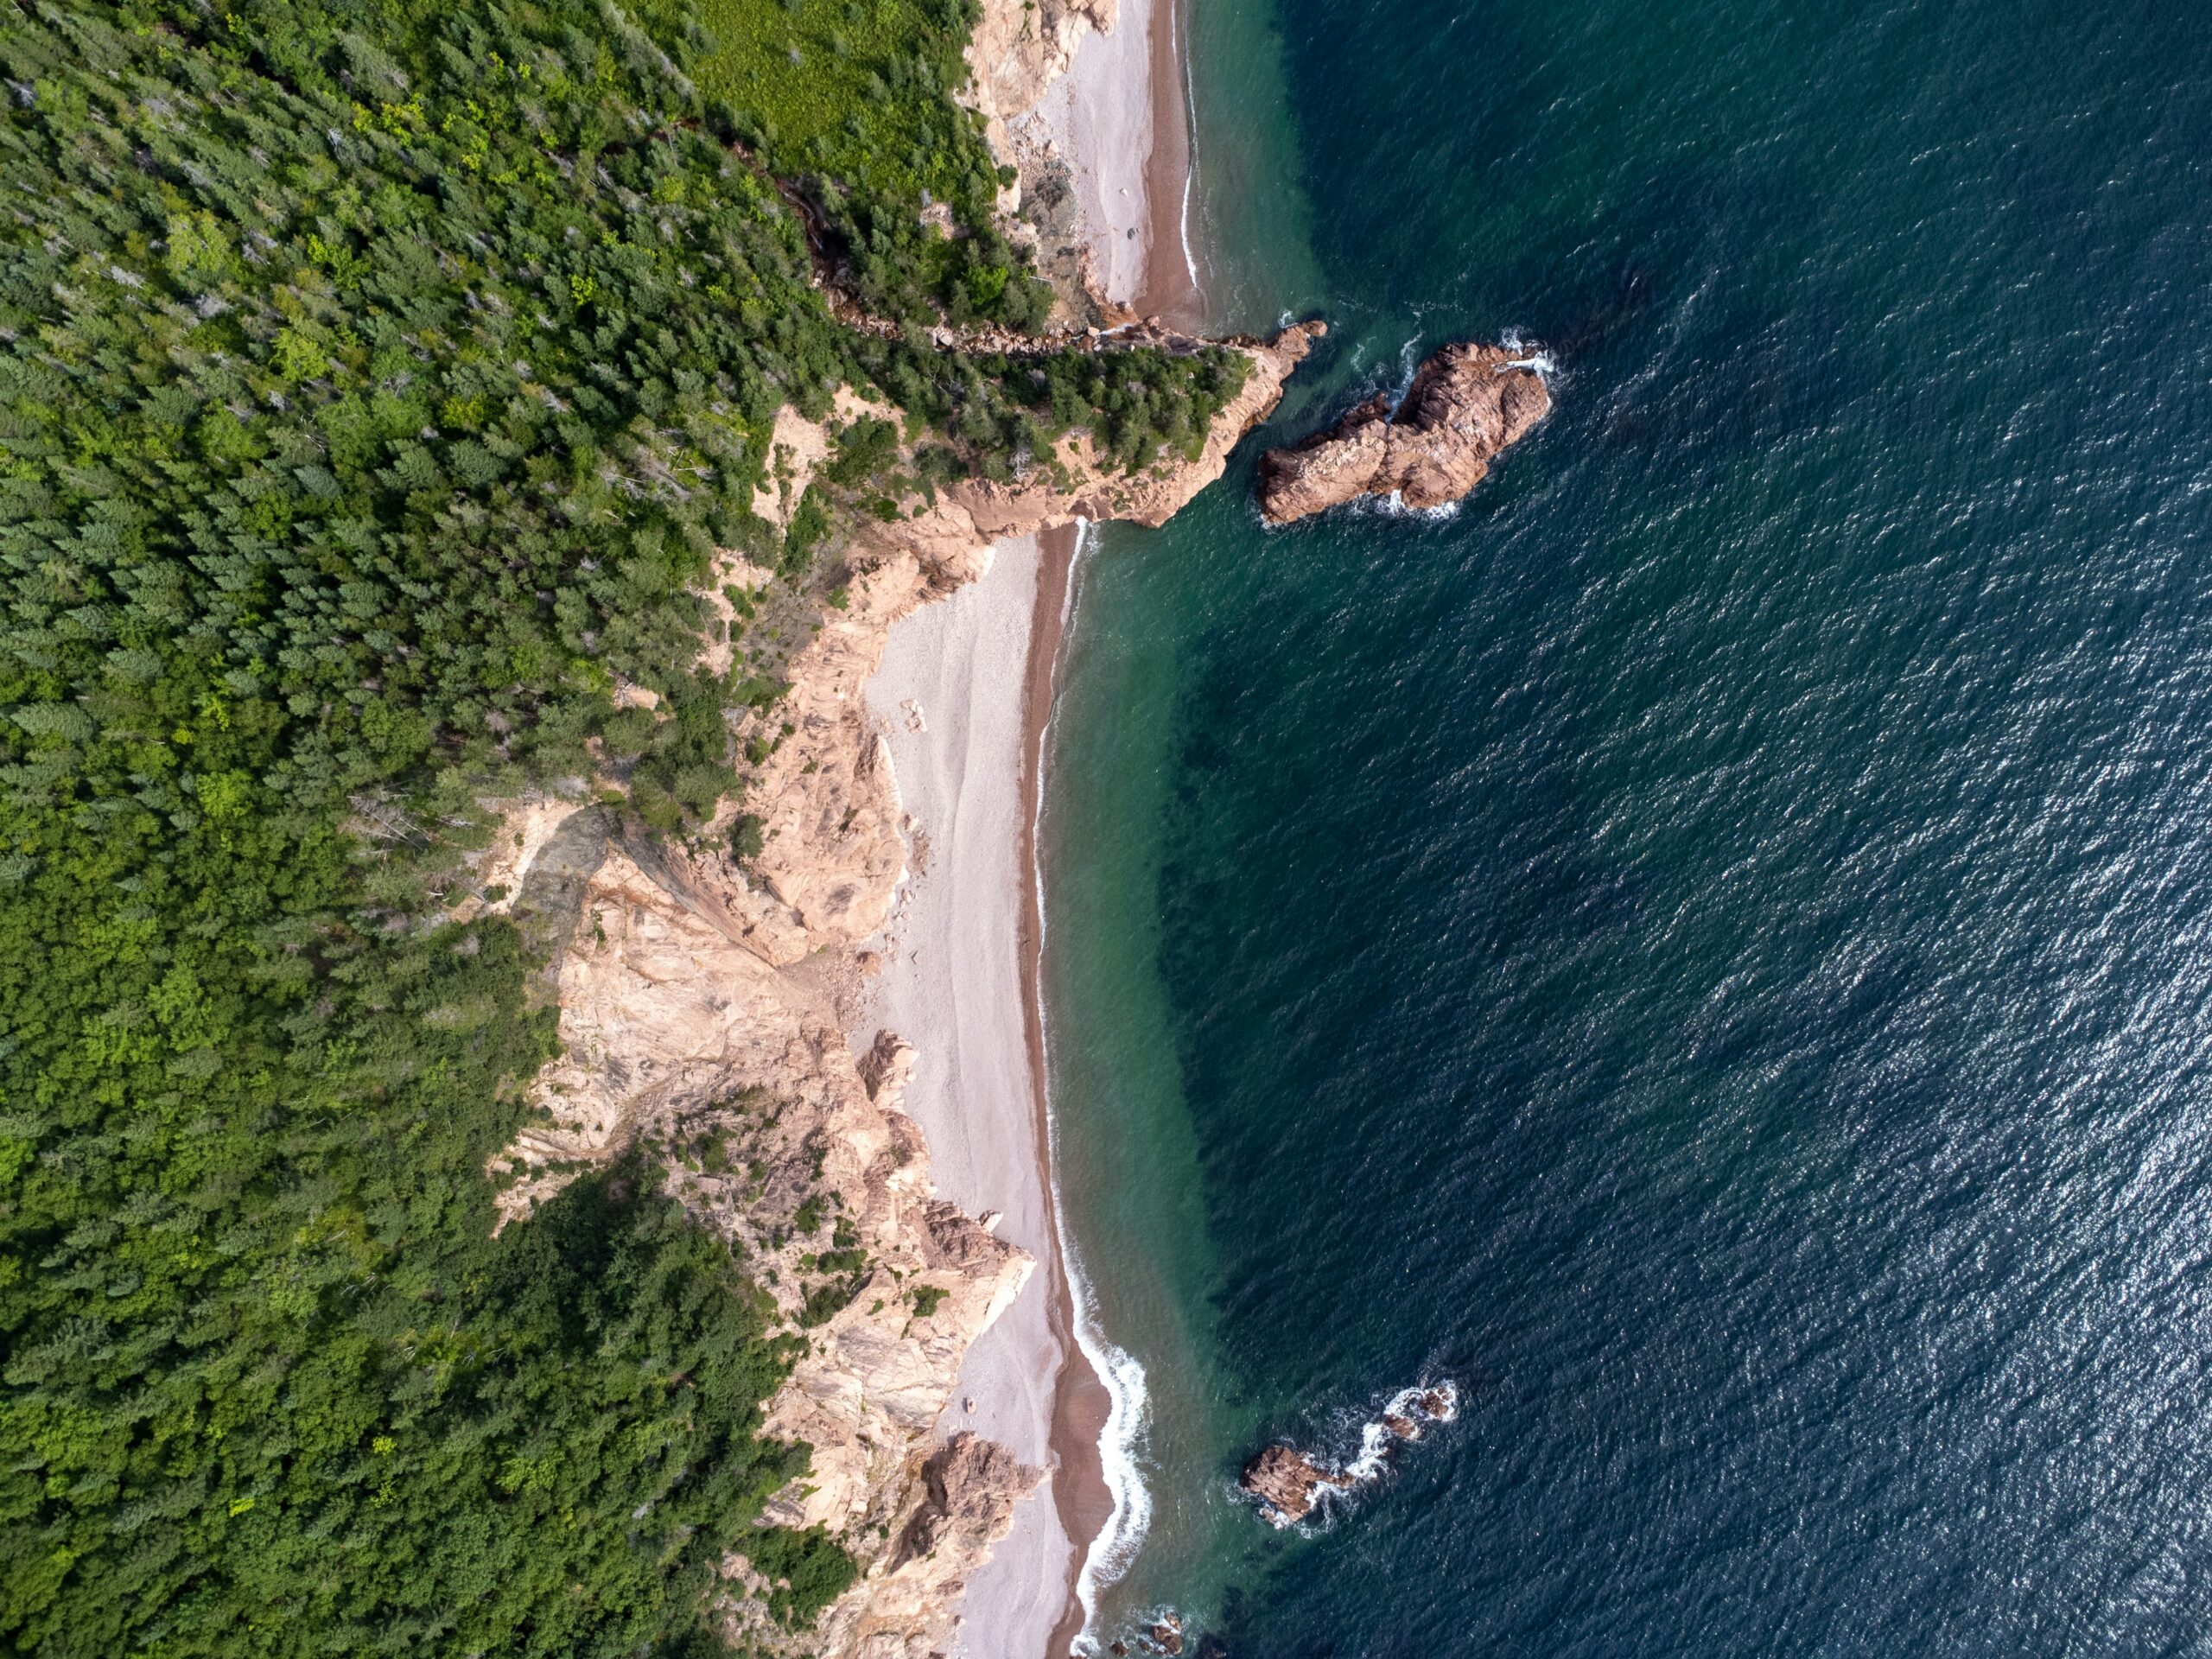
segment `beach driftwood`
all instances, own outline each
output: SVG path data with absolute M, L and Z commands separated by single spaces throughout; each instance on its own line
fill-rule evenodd
M 1537 360 L 1508 346 L 1461 343 L 1446 346 L 1427 359 L 1394 410 L 1390 398 L 1381 395 L 1357 406 L 1326 431 L 1263 455 L 1259 470 L 1259 505 L 1265 519 L 1279 525 L 1360 498 L 1396 496 L 1407 507 L 1429 509 L 1460 499 L 1486 475 L 1491 458 L 1524 436 L 1550 410 L 1550 397 Z

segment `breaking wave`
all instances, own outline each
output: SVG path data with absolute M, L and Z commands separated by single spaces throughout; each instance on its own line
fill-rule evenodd
M 1362 1485 L 1371 1483 L 1387 1471 L 1391 1446 L 1410 1438 L 1394 1427 L 1391 1420 L 1417 1425 L 1424 1421 L 1447 1423 L 1455 1420 L 1459 1408 L 1457 1385 L 1447 1380 L 1435 1384 L 1408 1387 L 1394 1395 L 1376 1416 L 1362 1424 L 1360 1452 L 1343 1470 Z
M 1077 1344 L 1109 1394 L 1110 1406 L 1099 1440 L 1103 1475 L 1112 1500 L 1112 1512 L 1087 1553 L 1077 1580 L 1077 1598 L 1084 1610 L 1085 1638 L 1095 1623 L 1099 1593 L 1125 1573 L 1149 1532 L 1154 1506 L 1137 1459 L 1151 1413 L 1144 1366 L 1105 1336 L 1098 1323 L 1091 1288 L 1063 1238 L 1063 1249 L 1075 1312 Z
M 1084 1623 L 1075 1644 L 1079 1651 L 1096 1651 L 1093 1635 L 1100 1593 L 1125 1573 L 1149 1532 L 1154 1507 L 1137 1459 L 1151 1414 L 1144 1366 L 1106 1337 L 1097 1313 L 1096 1299 L 1067 1230 L 1056 1150 L 1047 1160 L 1055 1224 L 1070 1296 L 1077 1347 L 1109 1394 L 1109 1411 L 1098 1439 L 1102 1472 L 1113 1505 L 1109 1518 L 1090 1547 L 1077 1576 L 1077 1592 Z M 1071 637 L 1081 564 L 1096 548 L 1096 527 L 1087 520 L 1078 522 L 1077 540 L 1063 601 L 1061 649 Z M 1046 925 L 1041 860 L 1043 790 L 1037 793 L 1031 840 L 1040 937 Z M 1044 1099 L 1048 1141 L 1058 1142 L 1050 1084 L 1050 1027 L 1038 986 L 1039 1039 L 1046 1052 Z M 1057 698 L 1039 736 L 1039 764 L 1049 747 L 1058 710 Z
M 1517 329 L 1508 328 L 1501 332 L 1499 342 L 1503 348 L 1516 354 L 1513 360 L 1497 366 L 1500 371 L 1516 368 L 1532 370 L 1548 384 L 1559 374 L 1557 361 L 1539 342 L 1526 342 Z

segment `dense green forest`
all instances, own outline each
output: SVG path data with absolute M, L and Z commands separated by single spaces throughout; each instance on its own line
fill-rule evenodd
M 957 321 L 981 316 L 1020 327 L 1042 321 L 1052 301 L 1049 289 L 1025 270 L 993 226 L 992 208 L 1001 186 L 1013 180 L 995 167 L 980 141 L 980 120 L 944 95 L 968 77 L 963 51 L 976 17 L 973 0 L 703 0 L 702 13 L 716 44 L 699 72 L 708 94 L 729 100 L 737 131 L 781 176 L 809 182 L 817 204 L 853 253 L 853 287 L 876 311 L 927 321 L 933 299 Z M 925 200 L 942 203 L 965 233 L 955 240 L 926 234 L 917 211 Z
M 714 549 L 745 548 L 808 594 L 834 584 L 843 524 L 959 473 L 1015 471 L 1073 427 L 1127 467 L 1197 440 L 1243 365 L 1216 353 L 969 358 L 840 329 L 810 282 L 807 241 L 779 187 L 808 192 L 857 294 L 892 315 L 1034 323 L 1047 299 L 988 222 L 994 166 L 950 92 L 969 18 L 957 0 L 779 6 L 296 0 L 70 3 L 0 11 L 0 1644 L 38 1656 L 707 1652 L 715 1562 L 735 1549 L 788 1585 L 771 1610 L 803 1626 L 853 1570 L 833 1540 L 756 1529 L 760 1503 L 805 1461 L 756 1431 L 795 1344 L 724 1242 L 688 1224 L 643 1162 L 602 1172 L 496 1238 L 485 1162 L 515 1131 L 555 1028 L 530 991 L 540 946 L 505 919 L 448 920 L 458 860 L 490 833 L 481 800 L 607 758 L 645 825 L 690 835 L 739 786 L 724 710 L 774 687 L 691 668 Z M 769 424 L 785 402 L 819 416 L 838 383 L 874 385 L 901 404 L 908 430 L 855 429 L 790 537 L 752 512 Z M 609 697 L 619 676 L 656 689 L 673 720 L 626 719 Z M 954 207 L 961 234 L 925 234 L 922 193 Z

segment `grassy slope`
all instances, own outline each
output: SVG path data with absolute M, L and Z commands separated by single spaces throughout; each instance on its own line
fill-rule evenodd
M 879 310 L 925 320 L 932 305 L 1020 327 L 1042 323 L 1051 295 L 1026 270 L 995 228 L 993 211 L 1001 175 L 982 142 L 981 120 L 948 96 L 967 79 L 963 48 L 975 17 L 969 0 L 702 0 L 701 16 L 712 44 L 699 69 L 702 92 L 729 107 L 739 130 L 754 141 L 779 175 L 806 181 L 849 246 L 858 288 Z M 952 241 L 924 233 L 919 215 L 926 201 L 948 207 L 963 234 Z

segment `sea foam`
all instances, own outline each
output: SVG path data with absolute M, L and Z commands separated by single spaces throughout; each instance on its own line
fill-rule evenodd
M 1503 348 L 1516 354 L 1513 360 L 1497 365 L 1499 372 L 1512 369 L 1525 369 L 1534 371 L 1548 384 L 1559 372 L 1556 360 L 1541 344 L 1529 345 L 1517 329 L 1510 328 L 1501 331 L 1499 343 Z
M 1199 167 L 1195 92 L 1192 81 L 1188 42 L 1171 4 L 1169 28 L 1180 60 L 1184 83 L 1184 105 L 1186 130 L 1186 163 L 1179 226 L 1182 252 L 1193 296 L 1201 296 L 1202 285 L 1191 237 L 1191 213 Z
M 1055 1225 L 1072 1306 L 1077 1345 L 1109 1393 L 1109 1410 L 1098 1440 L 1103 1477 L 1111 1500 L 1111 1513 L 1088 1549 L 1076 1584 L 1084 1624 L 1074 1643 L 1077 1651 L 1093 1654 L 1100 1649 L 1094 1633 L 1100 1593 L 1125 1573 L 1149 1532 L 1154 1506 L 1138 1460 L 1151 1413 L 1144 1366 L 1104 1335 L 1095 1296 L 1068 1231 L 1056 1154 L 1048 1159 Z M 1096 546 L 1096 527 L 1088 520 L 1078 520 L 1077 537 L 1062 605 L 1061 649 L 1072 635 L 1080 567 Z M 1040 948 L 1047 925 L 1042 871 L 1042 791 L 1037 792 L 1031 830 L 1032 878 L 1036 888 Z M 1048 1140 L 1056 1147 L 1058 1134 L 1050 1081 L 1050 1024 L 1044 1007 L 1040 982 L 1033 989 L 1045 1061 L 1044 1103 Z M 1039 734 L 1039 769 L 1058 716 L 1057 697 Z
M 1139 1464 L 1139 1453 L 1149 1423 L 1150 1402 L 1143 1364 L 1105 1337 L 1097 1319 L 1093 1292 L 1063 1235 L 1062 1246 L 1075 1312 L 1077 1344 L 1109 1394 L 1109 1410 L 1099 1439 L 1103 1475 L 1112 1500 L 1112 1512 L 1088 1551 L 1077 1580 L 1077 1597 L 1085 1616 L 1082 1642 L 1088 1649 L 1096 1648 L 1090 1631 L 1096 1621 L 1099 1593 L 1126 1573 L 1150 1529 L 1153 1502 Z
M 1401 1389 L 1390 1398 L 1377 1414 L 1362 1424 L 1360 1451 L 1343 1470 L 1363 1486 L 1378 1478 L 1388 1470 L 1390 1448 L 1406 1438 L 1389 1426 L 1390 1418 L 1402 1421 L 1449 1423 L 1458 1416 L 1459 1401 L 1457 1384 L 1447 1379 L 1433 1384 L 1418 1384 Z

